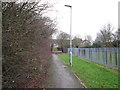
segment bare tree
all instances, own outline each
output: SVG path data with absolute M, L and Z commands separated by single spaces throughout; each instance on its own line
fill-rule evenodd
M 79 37 L 75 36 L 73 39 L 73 47 L 76 48 L 80 48 L 81 47 L 82 39 Z
M 119 47 L 120 45 L 120 29 L 118 29 L 115 33 L 111 34 L 113 35 L 113 39 L 114 41 L 112 43 L 114 47 Z
M 91 44 L 93 40 L 92 41 L 92 36 L 90 35 L 86 35 L 86 40 L 88 40 Z
M 114 28 L 111 24 L 107 24 L 107 25 L 103 27 L 97 35 L 96 41 L 100 41 L 101 42 L 103 47 L 109 47 L 113 44 L 111 43 L 113 39 L 112 32 Z
M 67 48 L 69 48 L 69 36 L 70 38 L 69 34 L 68 34 L 64 32 L 60 32 L 60 33 L 57 37 L 57 42 L 62 51 L 63 52 L 67 52 Z

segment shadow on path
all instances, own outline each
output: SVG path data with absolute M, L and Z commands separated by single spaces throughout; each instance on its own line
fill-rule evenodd
M 46 88 L 84 88 L 80 83 L 80 82 L 75 76 L 71 70 L 64 64 L 63 63 L 57 55 L 53 54 L 53 56 L 51 62 L 52 63 L 50 69 L 49 68 L 49 73 L 47 81 L 48 85 L 47 84 Z

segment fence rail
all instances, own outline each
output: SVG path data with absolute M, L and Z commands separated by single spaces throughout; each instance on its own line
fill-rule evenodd
M 119 59 L 119 48 L 72 48 L 72 52 L 74 56 L 80 57 L 88 60 L 94 62 L 105 65 L 106 66 L 116 69 L 120 68 L 119 63 L 120 62 Z M 70 49 L 71 48 L 68 48 L 68 54 Z

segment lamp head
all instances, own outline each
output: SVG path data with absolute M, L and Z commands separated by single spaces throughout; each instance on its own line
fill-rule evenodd
M 68 5 L 64 5 L 64 6 L 72 8 L 71 7 L 73 6 Z

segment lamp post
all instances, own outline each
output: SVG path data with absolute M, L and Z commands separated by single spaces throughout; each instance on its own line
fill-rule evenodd
M 68 5 L 65 5 L 65 6 L 70 8 L 70 52 L 69 50 L 70 54 L 70 65 L 72 68 L 72 38 L 71 33 L 72 35 L 72 6 Z

